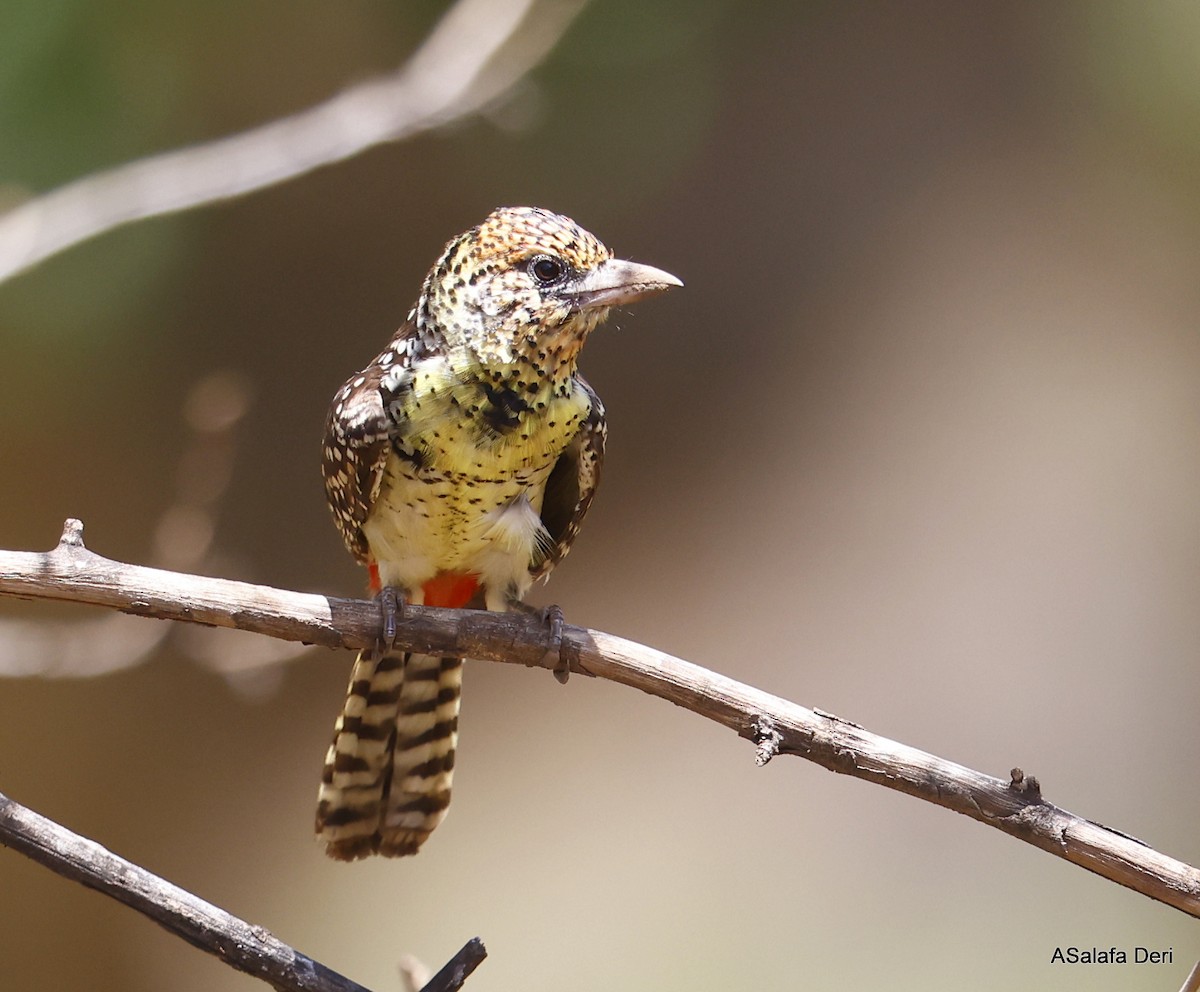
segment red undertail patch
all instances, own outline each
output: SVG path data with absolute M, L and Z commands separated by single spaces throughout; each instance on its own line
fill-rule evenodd
M 462 608 L 472 599 L 479 587 L 479 575 L 472 573 L 450 572 L 441 572 L 423 585 L 424 605 L 429 606 L 451 608 Z

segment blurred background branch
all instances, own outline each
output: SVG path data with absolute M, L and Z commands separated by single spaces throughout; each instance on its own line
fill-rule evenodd
M 241 642 L 234 651 L 221 636 L 196 637 L 194 629 L 138 623 L 125 616 L 109 614 L 54 623 L 16 616 L 0 616 L 0 677 L 89 678 L 120 671 L 143 663 L 171 637 L 177 638 L 177 647 L 190 659 L 221 674 L 233 688 L 246 695 L 260 697 L 278 684 L 279 663 L 293 659 L 308 649 L 303 645 L 262 638 Z M 219 514 L 231 480 L 238 443 L 238 430 L 252 402 L 253 390 L 247 378 L 229 370 L 203 375 L 183 396 L 182 413 L 187 430 L 176 465 L 173 495 L 153 525 L 150 559 L 155 566 L 183 571 L 200 572 L 231 567 L 229 557 L 214 551 Z
M 68 879 L 74 880 L 136 910 L 187 942 L 215 956 L 236 969 L 264 981 L 281 992 L 366 992 L 370 991 L 281 942 L 265 928 L 245 922 L 86 838 L 0 794 L 0 842 Z M 474 937 L 423 987 L 420 992 L 454 992 L 487 954 L 480 940 Z
M 830 770 L 866 780 L 956 811 L 1188 914 L 1200 918 L 1200 870 L 1162 854 L 1138 840 L 1045 802 L 1038 781 L 1016 768 L 1006 782 L 874 734 L 838 716 L 806 708 L 640 644 L 602 632 L 568 625 L 563 630 L 562 657 L 572 672 L 599 677 L 643 690 L 729 728 L 754 743 L 760 767 L 778 753 L 802 756 Z M 376 602 L 343 600 L 137 566 L 105 559 L 84 547 L 81 522 L 68 519 L 58 546 L 47 553 L 0 551 L 0 595 L 73 601 L 114 608 L 146 617 L 233 628 L 296 641 L 351 648 L 369 647 L 379 637 L 379 608 Z M 397 630 L 396 643 L 412 651 L 553 668 L 559 659 L 546 657 L 544 621 L 539 616 L 407 606 Z
M 379 144 L 399 140 L 477 112 L 502 97 L 549 53 L 586 0 L 458 0 L 404 65 L 391 74 L 367 80 L 314 107 L 225 138 L 137 160 L 76 181 L 25 202 L 0 217 L 0 283 L 57 253 L 125 224 L 244 195 L 350 157 Z

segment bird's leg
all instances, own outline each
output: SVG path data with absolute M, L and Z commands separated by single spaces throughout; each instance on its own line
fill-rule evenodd
M 562 655 L 562 637 L 564 622 L 563 612 L 558 605 L 553 604 L 546 607 L 541 611 L 543 621 L 547 626 L 547 645 L 546 658 L 547 662 L 554 661 L 552 670 L 556 680 L 565 685 L 569 677 L 569 667 Z
M 541 608 L 533 607 L 518 601 L 511 604 L 511 609 L 525 614 L 538 615 L 547 628 L 546 639 L 546 651 L 543 666 L 551 669 L 556 679 L 562 684 L 566 684 L 569 677 L 569 665 L 562 655 L 562 638 L 564 623 L 563 613 L 559 605 L 551 605 Z
M 388 585 L 382 587 L 376 597 L 381 613 L 381 635 L 378 646 L 380 653 L 385 653 L 395 646 L 398 624 L 404 613 L 405 603 L 404 597 L 396 587 Z

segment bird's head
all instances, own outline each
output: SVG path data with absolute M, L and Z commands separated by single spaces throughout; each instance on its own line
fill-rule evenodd
M 417 308 L 417 322 L 422 331 L 438 335 L 453 352 L 465 353 L 485 366 L 534 365 L 554 377 L 573 373 L 576 356 L 591 330 L 604 320 L 611 307 L 632 302 L 683 284 L 678 278 L 651 266 L 615 259 L 602 242 L 568 218 L 537 207 L 497 208 L 478 226 L 453 239 L 426 279 Z

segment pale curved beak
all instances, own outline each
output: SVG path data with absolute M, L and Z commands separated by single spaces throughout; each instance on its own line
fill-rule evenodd
M 650 265 L 621 260 L 610 259 L 563 287 L 563 294 L 580 309 L 616 306 L 629 303 L 659 294 L 673 287 L 683 287 L 683 282 L 673 275 Z

